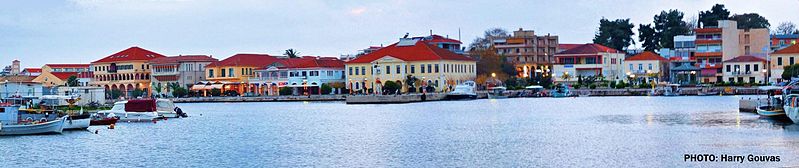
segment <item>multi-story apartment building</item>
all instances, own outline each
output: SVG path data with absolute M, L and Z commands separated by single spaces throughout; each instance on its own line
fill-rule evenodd
M 507 59 L 505 61 L 512 63 L 516 69 L 518 77 L 530 77 L 541 76 L 544 74 L 549 74 L 551 71 L 550 67 L 554 61 L 553 58 L 559 48 L 558 36 L 549 35 L 549 34 L 541 36 L 535 34 L 534 30 L 524 30 L 521 28 L 518 30 L 513 32 L 513 36 L 507 37 L 497 37 L 492 40 L 492 43 L 498 54 L 503 56 Z
M 256 70 L 256 77 L 250 79 L 250 83 L 259 86 L 258 93 L 261 95 L 279 95 L 280 88 L 287 87 L 292 88 L 293 95 L 321 94 L 321 86 L 324 84 L 340 83 L 343 87 L 345 80 L 344 62 L 338 59 L 330 57 L 321 57 L 305 56 L 300 58 L 289 58 L 280 60 L 264 68 Z M 334 89 L 332 93 L 339 93 L 342 91 Z
M 419 84 L 412 84 L 415 89 L 426 87 L 433 87 L 435 91 L 444 91 L 450 89 L 457 84 L 465 81 L 474 80 L 476 76 L 476 61 L 456 52 L 461 50 L 459 47 L 460 42 L 456 40 L 440 37 L 442 36 L 433 35 L 422 38 L 401 38 L 399 42 L 393 44 L 345 63 L 345 68 L 347 80 L 347 88 L 353 91 L 360 92 L 367 92 L 371 89 L 375 93 L 379 93 L 383 81 L 394 81 L 403 86 L 402 91 L 406 92 L 410 91 L 414 92 L 418 90 L 409 90 L 410 87 L 405 83 L 407 76 L 418 78 Z
M 102 58 L 91 63 L 90 69 L 93 73 L 94 78 L 91 80 L 90 85 L 104 88 L 108 94 L 113 90 L 117 90 L 122 91 L 122 97 L 132 97 L 135 89 L 143 91 L 146 94 L 141 96 L 151 96 L 151 86 L 150 82 L 151 74 L 151 67 L 148 62 L 153 59 L 164 57 L 163 55 L 135 46 L 129 48 Z
M 217 62 L 211 63 L 205 66 L 205 76 L 207 80 L 213 83 L 222 83 L 218 85 L 211 85 L 215 88 L 205 88 L 205 90 L 212 89 L 221 89 L 222 92 L 229 91 L 235 91 L 240 94 L 251 94 L 258 93 L 257 89 L 258 89 L 257 85 L 250 84 L 249 79 L 255 76 L 255 70 L 257 70 L 272 64 L 280 59 L 277 57 L 271 56 L 267 54 L 237 54 Z
M 150 60 L 149 63 L 151 67 L 152 78 L 151 79 L 151 84 L 155 90 L 154 91 L 157 95 L 172 96 L 172 89 L 170 86 L 176 85 L 185 88 L 191 88 L 193 84 L 206 80 L 205 71 L 205 66 L 218 61 L 218 59 L 203 55 L 178 55 L 180 56 L 163 57 Z
M 667 59 L 672 59 L 670 58 L 675 57 L 688 58 L 693 57 L 693 55 L 696 50 L 696 45 L 695 43 L 696 39 L 696 35 L 681 35 L 677 36 L 674 36 L 674 48 L 661 48 L 658 52 L 661 56 Z
M 737 29 L 737 21 L 727 20 L 719 20 L 718 27 L 707 27 L 695 29 L 696 37 L 696 52 L 694 55 L 698 65 L 702 70 L 699 76 L 700 80 L 705 83 L 713 83 L 725 80 L 722 71 L 722 67 L 723 61 L 732 59 L 739 56 L 746 55 L 753 55 L 757 56 L 764 55 L 768 52 L 769 40 L 769 29 Z
M 770 81 L 782 81 L 782 75 L 784 71 L 784 67 L 787 66 L 797 64 L 799 60 L 799 44 L 795 44 L 778 50 L 774 52 L 769 55 L 770 59 L 770 70 L 766 70 L 770 72 Z
M 578 80 L 577 76 L 603 76 L 606 80 L 613 81 L 623 80 L 625 77 L 623 68 L 625 56 L 626 54 L 617 50 L 602 45 L 589 43 L 561 52 L 555 55 L 555 62 L 553 66 L 553 80 L 557 82 L 574 82 Z
M 756 83 L 763 84 L 767 76 L 766 61 L 762 56 L 756 56 L 747 55 L 743 56 L 739 56 L 729 60 L 724 60 L 724 70 L 723 74 L 725 82 L 736 83 Z
M 59 86 L 65 86 L 69 77 L 74 76 L 77 78 L 79 77 L 79 73 L 89 73 L 89 64 L 45 64 L 41 69 L 42 73 L 33 80 L 35 82 L 42 83 L 44 87 Z
M 630 57 L 624 58 L 625 70 L 625 75 L 635 76 L 632 78 L 625 78 L 627 79 L 631 79 L 643 82 L 650 83 L 653 79 L 655 83 L 656 82 L 664 81 L 668 80 L 669 74 L 668 76 L 669 69 L 668 60 L 661 56 L 650 51 L 646 51 Z
M 781 35 L 771 35 L 770 41 L 771 49 L 772 51 L 787 47 L 793 45 L 797 44 L 797 41 L 799 41 L 799 34 L 783 34 Z

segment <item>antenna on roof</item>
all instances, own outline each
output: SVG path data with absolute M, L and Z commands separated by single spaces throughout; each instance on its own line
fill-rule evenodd
M 406 33 L 403 37 L 403 38 L 407 38 L 409 35 L 410 34 L 406 32 Z M 382 44 L 381 45 L 382 47 Z
M 458 41 L 461 41 L 461 29 L 459 26 L 458 31 Z
M 430 36 L 434 35 L 433 34 L 432 29 L 430 29 Z

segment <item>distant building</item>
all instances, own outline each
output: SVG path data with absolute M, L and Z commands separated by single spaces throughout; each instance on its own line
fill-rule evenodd
M 457 84 L 465 81 L 474 80 L 476 76 L 476 61 L 459 53 L 463 53 L 459 50 L 460 41 L 446 38 L 437 35 L 433 35 L 422 38 L 401 38 L 399 42 L 393 44 L 345 63 L 346 67 L 347 87 L 352 91 L 367 93 L 372 89 L 372 93 L 380 93 L 383 81 L 393 81 L 401 84 L 403 92 L 419 92 L 419 88 L 431 86 L 436 91 L 444 91 L 449 89 Z M 405 84 L 408 75 L 418 78 L 419 83 L 412 88 Z
M 784 48 L 793 45 L 797 44 L 797 41 L 799 41 L 799 34 L 785 34 L 781 35 L 771 35 L 770 38 L 770 43 L 771 49 L 772 51 Z
M 79 73 L 89 72 L 89 64 L 45 64 L 41 69 L 41 75 L 37 76 L 34 80 L 34 82 L 38 82 L 44 84 L 42 85 L 46 87 L 59 86 L 65 86 L 67 83 L 69 77 L 74 76 L 77 78 Z
M 734 83 L 743 83 L 764 84 L 765 80 L 767 76 L 766 65 L 766 61 L 765 57 L 761 56 L 744 55 L 728 60 L 724 61 L 724 70 L 723 74 L 725 82 Z
M 795 44 L 778 50 L 774 52 L 769 55 L 770 59 L 770 79 L 773 81 L 782 81 L 782 75 L 784 71 L 784 66 L 794 65 L 798 63 L 799 59 L 799 44 Z
M 251 94 L 258 93 L 257 89 L 258 89 L 257 85 L 250 84 L 249 79 L 255 76 L 255 70 L 265 67 L 281 59 L 267 54 L 237 54 L 217 62 L 211 63 L 205 66 L 205 77 L 209 82 L 218 83 L 222 83 L 219 85 L 213 85 L 215 88 L 205 88 L 204 91 L 215 89 L 220 89 L 223 93 L 226 91 L 235 91 L 240 94 L 244 94 L 251 93 Z M 197 90 L 197 87 L 192 89 Z
M 90 85 L 104 88 L 108 94 L 110 91 L 117 90 L 121 91 L 124 97 L 131 97 L 134 90 L 138 89 L 144 92 L 146 97 L 151 94 L 151 86 L 150 82 L 151 74 L 151 67 L 148 62 L 153 59 L 160 58 L 166 56 L 138 47 L 134 46 L 92 62 L 89 69 L 92 70 L 94 78 L 91 80 Z
M 174 85 L 188 89 L 190 88 L 196 83 L 206 80 L 205 71 L 205 66 L 218 61 L 218 59 L 203 55 L 179 55 L 181 56 L 162 57 L 153 59 L 149 61 L 151 68 L 151 84 L 154 88 L 153 92 L 159 95 L 172 96 L 172 89 L 170 86 Z
M 17 97 L 41 97 L 43 94 L 43 87 L 41 83 L 33 82 L 34 77 L 28 76 L 14 75 L 12 76 L 0 76 L 0 98 Z
M 1 71 L 0 72 L 0 76 L 9 76 L 18 75 L 20 72 L 20 61 L 18 60 L 13 60 L 12 63 L 12 65 L 7 66 Z
M 80 100 L 74 104 L 81 106 L 87 105 L 91 103 L 97 103 L 102 104 L 106 103 L 105 89 L 101 87 L 87 86 L 78 86 L 76 87 L 58 87 L 57 90 L 58 94 L 54 95 L 67 96 L 71 96 L 74 98 L 80 98 Z
M 505 61 L 512 63 L 515 67 L 518 77 L 532 77 L 543 76 L 546 74 L 550 74 L 554 56 L 558 50 L 559 45 L 558 36 L 546 35 L 536 35 L 533 30 L 524 30 L 521 28 L 518 30 L 513 32 L 513 36 L 507 37 L 497 37 L 492 40 L 492 44 L 496 50 L 498 55 L 505 56 L 506 60 Z
M 671 57 L 669 60 L 669 72 L 670 70 L 669 77 L 669 82 L 674 84 L 689 85 L 694 85 L 699 84 L 698 76 L 702 70 L 696 66 L 696 61 L 690 58 L 693 57 Z
M 556 54 L 554 58 L 555 60 L 553 72 L 552 76 L 554 81 L 559 82 L 575 82 L 578 80 L 578 76 L 588 77 L 589 76 L 603 76 L 606 80 L 613 81 L 623 80 L 625 78 L 623 66 L 625 57 L 625 53 L 619 51 L 609 47 L 598 44 L 588 43 L 590 44 L 584 44 Z
M 37 77 L 37 76 L 41 75 L 42 71 L 42 69 L 40 68 L 24 68 L 20 74 L 20 75 L 29 76 Z
M 669 59 L 673 57 L 677 57 L 688 58 L 693 57 L 693 54 L 696 50 L 696 45 L 695 43 L 696 39 L 696 35 L 679 35 L 674 37 L 674 45 L 673 43 L 674 48 L 668 49 L 670 48 L 663 48 L 659 50 L 659 55 Z
M 694 55 L 697 61 L 697 66 L 702 69 L 699 79 L 704 83 L 715 83 L 723 80 L 722 65 L 724 60 L 730 60 L 743 55 L 748 55 L 763 56 L 768 52 L 769 40 L 769 30 L 764 28 L 760 29 L 737 29 L 737 21 L 727 20 L 719 20 L 718 27 L 712 27 L 698 28 L 694 30 L 696 34 L 696 52 Z
M 559 45 L 558 43 L 558 51 L 555 53 L 559 53 L 576 47 L 582 46 L 584 44 L 564 44 L 560 43 Z
M 282 59 L 260 69 L 256 70 L 256 77 L 250 79 L 250 83 L 259 86 L 259 95 L 279 95 L 280 88 L 288 87 L 292 89 L 292 95 L 321 94 L 321 86 L 324 84 L 333 85 L 337 83 L 344 87 L 345 79 L 344 62 L 338 59 L 330 57 L 321 57 L 306 56 L 299 58 L 292 58 Z M 333 93 L 340 93 L 340 91 L 334 88 Z
M 625 71 L 625 75 L 632 77 L 627 79 L 631 79 L 635 80 L 639 82 L 643 82 L 650 83 L 654 78 L 655 82 L 666 81 L 669 73 L 668 68 L 669 68 L 667 59 L 655 53 L 650 51 L 646 51 L 627 58 L 625 59 L 624 63 Z

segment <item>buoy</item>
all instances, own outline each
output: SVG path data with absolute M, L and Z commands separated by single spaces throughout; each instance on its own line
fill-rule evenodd
M 157 123 L 157 120 L 154 119 L 152 120 L 154 124 Z
M 168 120 L 168 118 L 166 117 L 164 117 L 164 120 Z
M 108 129 L 114 129 L 115 128 L 115 124 L 110 124 L 108 127 Z
M 93 133 L 98 134 L 99 132 L 99 130 L 95 130 L 95 132 Z

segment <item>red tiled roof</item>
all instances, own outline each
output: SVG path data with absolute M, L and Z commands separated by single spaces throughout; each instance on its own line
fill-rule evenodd
M 640 53 L 630 57 L 626 58 L 625 61 L 648 60 L 653 60 L 664 61 L 668 61 L 667 59 L 653 52 L 649 51 L 645 51 L 645 52 Z
M 389 56 L 406 61 L 440 60 L 455 60 L 474 61 L 474 59 L 461 55 L 457 54 L 446 49 L 444 49 L 425 43 L 425 41 L 419 41 L 415 43 L 417 44 L 406 46 L 397 46 L 398 42 L 376 51 L 370 53 L 349 61 L 346 63 L 368 63 L 386 56 Z
M 89 66 L 89 64 L 45 64 L 45 66 L 47 66 L 51 68 L 88 68 Z
M 338 59 L 330 57 L 321 57 L 305 56 L 301 58 L 293 58 L 283 59 L 277 62 L 287 68 L 344 68 L 344 62 Z
M 35 73 L 41 73 L 42 71 L 42 69 L 40 68 L 26 68 L 22 71 L 24 72 Z
M 766 60 L 767 59 L 763 58 L 757 56 L 746 55 L 742 56 L 739 56 L 729 60 L 723 61 L 726 62 L 765 62 Z
M 123 61 L 142 60 L 151 60 L 156 58 L 165 57 L 165 56 L 145 49 L 138 47 L 134 46 L 124 50 L 108 56 L 96 61 L 92 62 L 93 63 L 106 63 Z
M 557 54 L 594 54 L 602 52 L 611 53 L 622 53 L 617 50 L 609 47 L 598 44 L 589 43 L 587 44 L 583 44 L 579 46 L 566 50 Z
M 789 46 L 782 49 L 776 51 L 771 54 L 795 54 L 799 53 L 799 44 L 795 44 L 790 46 Z
M 0 83 L 7 81 L 11 83 L 34 83 L 33 80 L 37 77 L 31 76 L 18 75 L 15 75 L 11 76 L 0 76 Z
M 166 64 L 184 62 L 214 62 L 218 61 L 218 59 L 210 57 L 211 56 L 201 55 L 181 55 L 179 56 L 173 56 L 156 58 L 149 61 L 150 64 Z
M 66 80 L 71 76 L 76 76 L 77 78 L 78 74 L 77 72 L 51 72 L 51 74 L 62 80 Z
M 92 78 L 94 76 L 92 71 L 86 71 L 84 72 L 79 72 L 77 75 L 78 78 Z
M 568 50 L 582 45 L 584 44 L 558 44 L 558 48 L 561 50 L 565 50 L 563 51 Z
M 260 67 L 264 67 L 269 65 L 279 60 L 279 58 L 271 56 L 267 54 L 237 54 L 230 57 L 220 61 L 209 64 L 205 67 L 231 66 L 239 66 Z

